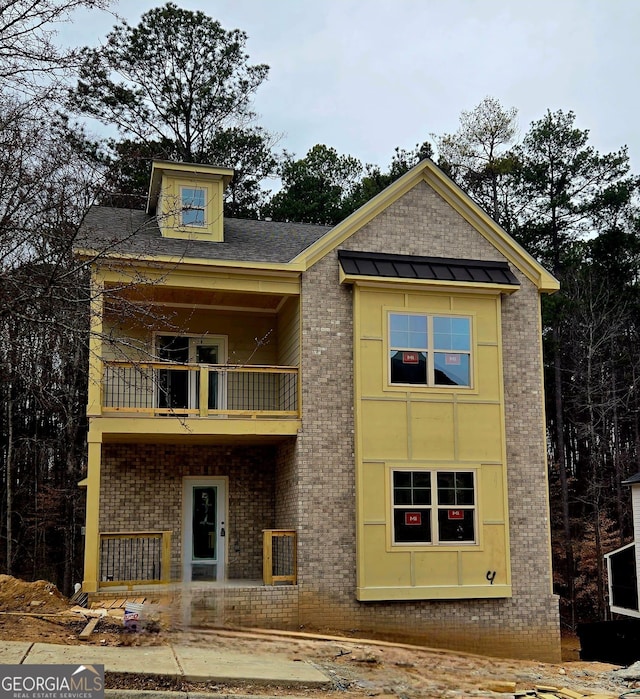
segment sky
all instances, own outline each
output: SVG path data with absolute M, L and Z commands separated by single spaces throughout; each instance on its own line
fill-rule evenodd
M 270 65 L 269 79 L 257 91 L 253 106 L 260 116 L 257 123 L 282 135 L 279 146 L 301 158 L 318 142 L 368 163 L 388 166 L 396 147 L 411 148 L 435 135 L 456 132 L 462 110 L 472 110 L 487 95 L 498 99 L 505 108 L 517 108 L 520 136 L 549 110 L 574 111 L 578 128 L 590 130 L 590 143 L 603 154 L 627 145 L 634 171 L 640 173 L 640 89 L 640 0 L 174 0 L 181 8 L 202 11 L 220 22 L 225 29 L 242 29 L 248 36 L 246 49 L 251 62 Z M 99 46 L 117 20 L 112 14 L 96 11 L 79 13 L 71 24 L 60 30 L 60 41 L 74 45 Z M 121 0 L 113 5 L 114 13 L 136 26 L 142 13 L 165 3 L 158 0 Z

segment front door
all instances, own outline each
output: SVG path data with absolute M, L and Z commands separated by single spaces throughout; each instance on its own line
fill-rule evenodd
M 183 577 L 184 582 L 201 581 L 221 581 L 225 579 L 226 509 L 226 480 L 222 478 L 194 478 L 188 477 L 183 480 Z

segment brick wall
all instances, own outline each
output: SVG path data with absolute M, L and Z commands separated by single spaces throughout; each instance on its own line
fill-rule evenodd
M 228 559 L 228 577 L 232 579 L 262 579 L 262 529 L 275 527 L 275 495 L 276 447 L 268 445 L 261 447 L 229 447 L 134 444 L 121 445 L 107 444 L 103 446 L 102 483 L 109 485 L 101 490 L 100 527 L 102 531 L 172 530 L 172 580 L 181 579 L 182 525 L 182 479 L 186 476 L 228 476 L 228 516 L 225 525 Z
M 549 530 L 542 409 L 539 317 L 537 289 L 520 274 L 521 289 L 503 302 L 504 369 L 513 598 L 486 600 L 360 603 L 355 600 L 355 489 L 351 289 L 339 284 L 337 254 L 334 250 L 303 275 L 303 430 L 298 442 L 300 624 L 339 629 L 351 628 L 400 634 L 430 644 L 503 655 L 559 660 L 558 600 L 551 593 Z M 423 182 L 340 246 L 344 249 L 403 254 L 495 260 L 502 256 Z

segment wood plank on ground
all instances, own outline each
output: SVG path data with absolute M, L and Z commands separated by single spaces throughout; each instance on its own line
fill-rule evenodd
M 79 635 L 79 639 L 85 639 L 90 637 L 96 626 L 98 622 L 101 617 L 92 617 L 89 621 Z

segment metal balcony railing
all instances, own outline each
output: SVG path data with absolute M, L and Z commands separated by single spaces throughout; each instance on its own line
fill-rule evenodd
M 131 586 L 138 584 L 166 583 L 170 582 L 170 567 L 171 531 L 144 531 L 140 532 L 100 532 L 99 562 L 100 566 L 100 586 L 104 587 L 124 585 Z
M 265 585 L 273 585 L 283 583 L 289 583 L 295 585 L 297 581 L 297 536 L 295 530 L 271 529 L 263 531 L 263 581 Z
M 173 415 L 208 417 L 225 415 L 232 417 L 298 417 L 298 367 L 179 364 L 165 362 L 141 363 L 105 361 L 102 388 L 102 413 L 124 412 L 151 415 Z

